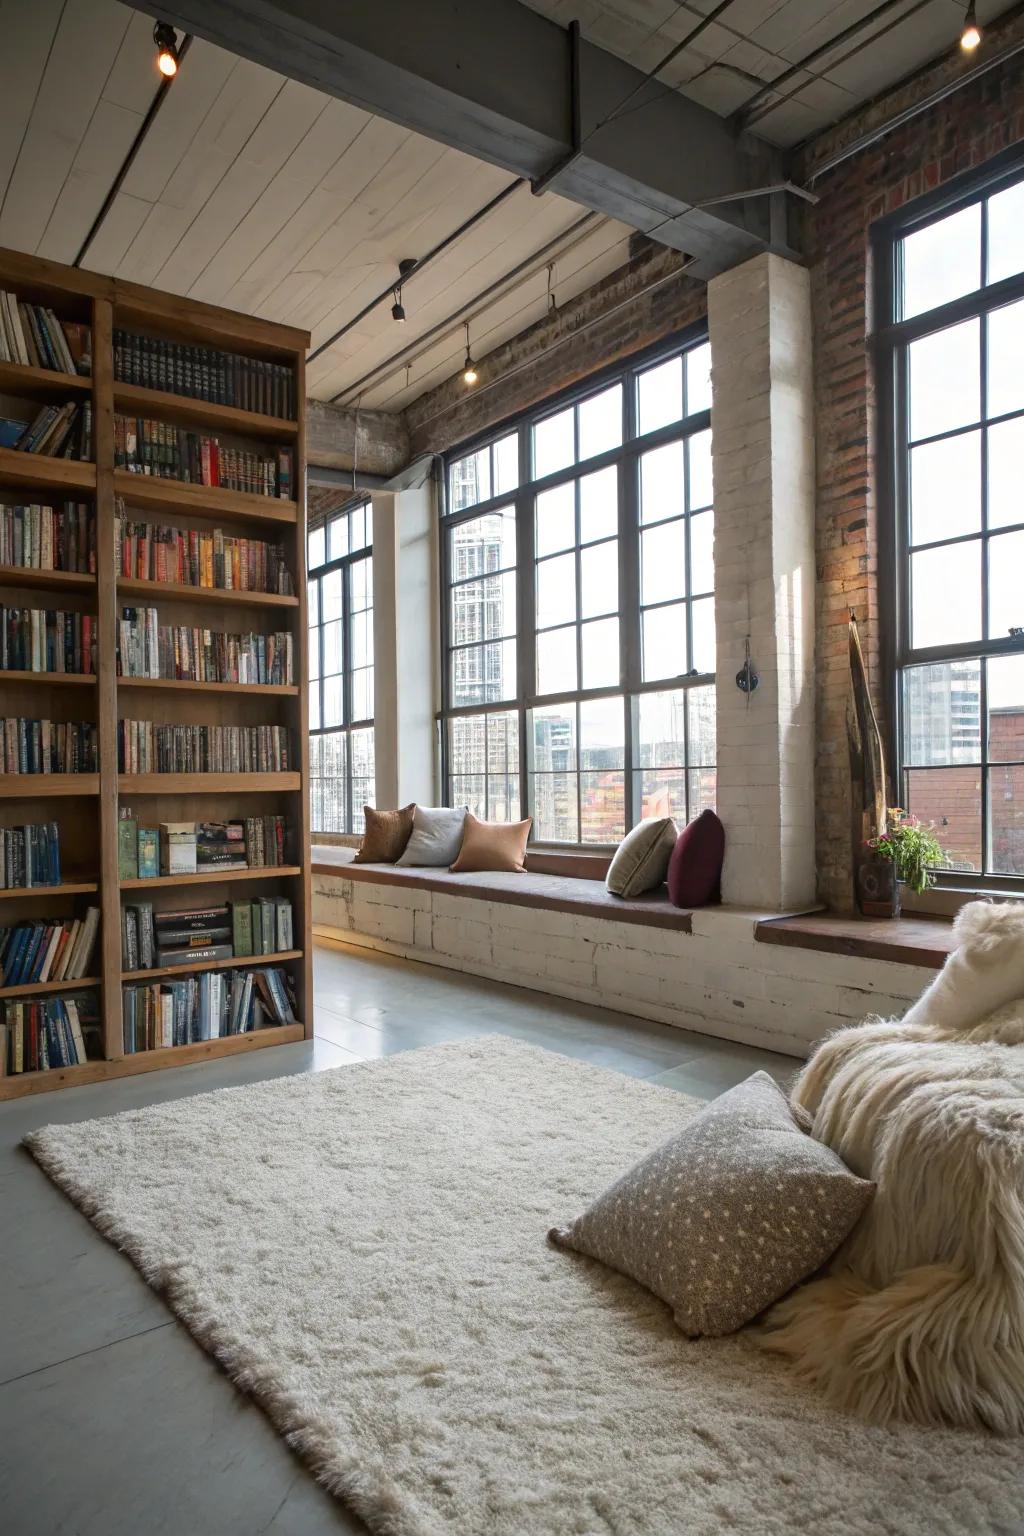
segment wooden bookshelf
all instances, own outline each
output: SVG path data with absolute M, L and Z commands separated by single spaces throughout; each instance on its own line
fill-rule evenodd
M 86 377 L 0 363 L 0 393 L 46 404 L 92 397 L 94 463 L 0 450 L 0 501 L 7 503 L 86 501 L 96 508 L 96 574 L 0 566 L 6 602 L 34 606 L 74 606 L 97 616 L 97 675 L 0 672 L 10 700 L 6 712 L 62 719 L 95 721 L 98 738 L 98 774 L 0 775 L 0 816 L 7 824 L 56 819 L 68 875 L 61 885 L 0 890 L 3 923 L 81 915 L 89 904 L 101 907 L 100 932 L 89 978 L 0 989 L 0 1001 L 95 988 L 100 1008 L 104 1057 L 76 1066 L 0 1076 L 0 1100 L 194 1063 L 312 1036 L 309 846 L 304 368 L 308 333 L 14 252 L 0 250 L 0 287 L 52 306 L 60 316 L 92 324 L 92 376 Z M 297 1016 L 305 1022 L 166 1049 L 124 1053 L 121 987 L 208 970 L 278 965 L 293 976 Z M 208 888 L 214 901 L 241 900 L 252 885 L 291 900 L 294 948 L 281 953 L 123 973 L 121 950 L 121 906 L 148 892 L 157 910 L 173 908 L 191 887 Z M 223 684 L 116 676 L 118 606 L 143 604 L 169 611 L 161 623 L 292 632 L 296 675 L 290 685 Z M 120 503 L 127 517 L 210 531 L 239 524 L 238 533 L 284 546 L 296 595 L 198 587 L 119 577 L 115 564 L 114 521 Z M 286 365 L 295 371 L 296 420 L 289 420 L 128 383 L 114 378 L 114 331 L 124 330 Z M 150 418 L 271 453 L 284 446 L 293 451 L 294 499 L 280 499 L 131 472 L 114 463 L 114 417 L 119 414 Z M 146 827 L 165 821 L 239 819 L 252 814 L 284 814 L 293 861 L 285 865 L 119 880 L 117 822 L 124 807 Z M 291 771 L 275 773 L 119 774 L 116 729 L 122 716 L 175 724 L 279 724 L 288 728 Z M 21 702 L 25 683 L 44 689 L 33 709 Z

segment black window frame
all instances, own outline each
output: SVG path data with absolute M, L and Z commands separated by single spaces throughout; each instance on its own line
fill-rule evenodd
M 650 450 L 710 430 L 710 406 L 641 435 L 637 431 L 637 379 L 650 368 L 709 343 L 708 325 L 703 319 L 614 364 L 590 374 L 580 382 L 456 445 L 443 456 L 440 483 L 439 530 L 441 707 L 437 714 L 444 802 L 453 802 L 449 722 L 460 717 L 518 714 L 520 818 L 530 815 L 530 784 L 533 776 L 531 710 L 548 706 L 575 706 L 577 723 L 577 841 L 531 840 L 534 847 L 599 853 L 616 845 L 581 841 L 579 781 L 589 770 L 581 765 L 578 734 L 579 703 L 621 697 L 623 705 L 623 762 L 625 831 L 636 825 L 642 812 L 642 769 L 639 760 L 639 696 L 715 686 L 715 672 L 685 672 L 647 682 L 642 678 L 640 551 L 640 458 Z M 611 466 L 618 468 L 619 679 L 613 684 L 552 694 L 536 693 L 535 497 Z M 514 509 L 516 540 L 516 696 L 468 706 L 452 702 L 451 590 L 451 535 L 458 525 L 510 507 Z M 602 393 L 617 382 L 622 384 L 623 423 L 620 445 L 585 460 L 578 460 L 537 480 L 531 479 L 533 429 L 541 422 Z M 493 445 L 514 432 L 518 434 L 518 488 L 453 512 L 448 506 L 451 467 L 454 463 Z M 684 777 L 687 817 L 691 817 L 691 775 L 718 768 L 695 757 L 690 744 L 690 708 L 683 712 L 685 739 Z M 684 490 L 686 587 L 686 658 L 693 655 L 690 536 L 691 514 Z M 579 654 L 583 618 L 577 609 L 577 681 L 582 679 Z M 576 559 L 578 592 L 581 543 L 570 548 Z M 579 413 L 574 418 L 575 448 L 579 448 Z M 579 490 L 575 494 L 577 535 L 579 531 Z M 696 795 L 693 802 L 700 809 L 704 802 Z
M 935 887 L 949 890 L 980 889 L 1024 895 L 1024 876 L 991 872 L 990 768 L 1020 766 L 989 757 L 989 718 L 986 691 L 987 660 L 1024 654 L 1024 635 L 917 648 L 911 644 L 911 550 L 980 540 L 982 629 L 988 628 L 988 542 L 991 536 L 1024 530 L 1024 522 L 989 529 L 987 453 L 981 453 L 981 523 L 979 531 L 917 546 L 911 544 L 909 388 L 909 343 L 969 319 L 980 319 L 979 420 L 922 439 L 913 446 L 979 429 L 984 437 L 992 426 L 1024 416 L 1024 409 L 987 418 L 987 315 L 1024 298 L 1024 271 L 988 285 L 988 199 L 1024 180 L 1024 153 L 1016 146 L 875 222 L 870 230 L 875 310 L 878 323 L 871 337 L 878 408 L 879 530 L 878 593 L 880 610 L 883 708 L 889 731 L 893 787 L 898 803 L 905 803 L 908 765 L 904 763 L 903 672 L 912 666 L 979 659 L 979 757 L 976 761 L 948 765 L 979 769 L 981 870 L 934 868 Z M 899 316 L 902 282 L 902 240 L 974 204 L 981 204 L 980 287 L 967 294 L 904 320 Z
M 373 581 L 374 576 L 371 497 L 357 494 L 332 510 L 316 528 L 308 530 L 306 552 L 308 585 L 317 584 L 317 622 L 308 631 L 310 648 L 316 635 L 318 668 L 316 677 L 309 680 L 318 687 L 320 725 L 309 729 L 310 740 L 339 735 L 345 736 L 344 813 L 345 828 L 339 830 L 314 826 L 311 805 L 311 830 L 314 834 L 333 835 L 359 835 L 353 792 L 352 751 L 351 739 L 353 732 L 375 728 L 374 714 L 365 719 L 353 719 L 353 674 L 351 636 L 351 622 L 355 611 L 352 594 L 352 574 L 355 566 L 368 559 L 370 563 L 370 611 L 372 615 L 374 598 Z M 341 574 L 342 723 L 324 726 L 324 625 L 322 601 L 322 579 L 337 572 Z M 309 567 L 309 538 L 323 529 L 326 558 L 330 543 L 329 526 L 333 522 L 360 507 L 364 508 L 364 518 L 370 518 L 370 537 L 361 547 L 333 559 L 327 558 L 317 567 Z M 311 782 L 323 775 L 311 773 Z

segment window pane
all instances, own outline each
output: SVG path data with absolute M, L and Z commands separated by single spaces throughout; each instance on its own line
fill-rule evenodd
M 1024 408 L 1024 370 L 1020 364 L 1024 353 L 1024 300 L 993 311 L 988 318 L 988 381 L 987 414 L 990 418 Z
M 349 742 L 350 767 L 352 776 L 353 831 L 362 831 L 365 824 L 363 808 L 366 803 L 374 804 L 376 798 L 374 774 L 375 774 L 374 729 L 370 727 L 350 732 Z
M 451 782 L 451 793 L 450 797 L 452 805 L 466 808 L 480 819 L 487 819 L 486 779 L 482 774 L 466 776 L 453 776 Z
M 492 494 L 496 496 L 512 492 L 518 488 L 519 480 L 519 437 L 516 431 L 494 443 L 493 448 L 493 464 L 494 468 Z
M 519 768 L 519 718 L 517 713 L 509 712 L 487 716 L 486 766 L 488 774 L 517 773 Z
M 686 823 L 686 771 L 680 768 L 656 768 L 642 771 L 640 775 L 641 799 L 641 819 L 647 819 L 657 817 L 672 816 L 680 827 Z
M 1018 418 L 990 427 L 987 434 L 988 456 L 988 524 L 989 528 L 1024 523 L 1024 476 L 1021 471 L 1024 464 L 1024 418 Z
M 580 538 L 584 543 L 617 534 L 618 528 L 618 471 L 614 465 L 605 469 L 582 477 L 579 482 L 580 506 Z
M 354 613 L 351 618 L 351 665 L 357 668 L 373 664 L 373 613 L 371 608 L 362 612 Z
M 541 694 L 554 694 L 573 691 L 577 688 L 576 626 L 548 631 L 537 636 L 537 691 Z
M 994 283 L 1024 270 L 1024 180 L 988 199 L 988 283 Z
M 456 586 L 451 589 L 452 644 L 461 645 L 487 639 L 498 639 L 516 632 L 516 577 L 514 572 L 506 572 Z
M 681 419 L 683 414 L 682 358 L 675 357 L 639 375 L 637 382 L 638 431 L 641 435 Z M 691 411 L 700 408 L 691 406 Z
M 342 668 L 342 625 L 340 620 L 327 624 L 323 628 L 323 642 L 324 674 L 331 675 L 340 672 Z
M 321 585 L 321 617 L 324 622 L 342 618 L 342 574 L 340 570 L 329 574 L 322 578 Z
M 685 521 L 679 520 L 643 529 L 641 535 L 641 601 L 644 606 L 685 596 L 686 590 Z
M 989 770 L 989 867 L 995 874 L 1024 875 L 1024 765 L 998 765 Z
M 451 511 L 457 512 L 489 498 L 491 494 L 490 479 L 490 453 L 488 448 L 484 448 L 453 463 L 450 468 L 449 485 L 449 502 Z
M 910 451 L 911 542 L 915 545 L 935 542 L 977 531 L 981 524 L 981 432 L 975 431 L 925 444 Z
M 541 556 L 572 547 L 576 541 L 575 502 L 575 482 L 569 482 L 538 495 L 536 499 L 536 555 Z
M 354 670 L 352 676 L 352 721 L 372 719 L 375 713 L 373 688 L 374 684 L 374 675 L 372 666 Z
M 713 498 L 712 475 L 712 452 L 711 431 L 694 434 L 688 441 L 687 445 L 689 470 L 688 503 L 689 510 L 695 510 L 712 505 Z
M 577 767 L 576 752 L 576 705 L 568 704 L 538 707 L 532 711 L 531 724 L 534 757 L 533 766 L 537 773 L 572 771 Z
M 579 420 L 579 457 L 581 461 L 598 455 L 620 446 L 622 442 L 622 384 L 616 384 L 603 392 L 580 403 L 578 408 Z
M 373 600 L 373 564 L 372 557 L 367 557 L 352 564 L 350 568 L 350 585 L 352 608 L 356 610 L 370 608 Z
M 581 842 L 589 844 L 613 844 L 619 842 L 625 834 L 625 807 L 624 772 L 620 771 L 585 772 L 580 775 L 580 792 Z
M 308 621 L 311 629 L 319 623 L 319 592 L 320 584 L 318 580 L 310 580 L 308 584 Z M 311 646 L 313 641 L 311 636 L 310 642 Z
M 695 594 L 712 592 L 714 588 L 714 565 L 713 552 L 714 530 L 714 513 L 709 510 L 692 517 L 690 521 L 690 559 L 691 591 Z
M 980 541 L 973 541 L 925 550 L 911 556 L 911 613 L 912 647 L 917 648 L 961 643 L 981 638 Z
M 642 617 L 643 641 L 643 681 L 651 681 L 681 675 L 687 670 L 686 651 L 686 604 L 680 603 L 646 611 Z
M 514 509 L 505 508 L 454 526 L 450 534 L 450 580 L 455 581 L 501 569 L 514 567 L 516 559 L 516 534 Z
M 687 690 L 683 689 L 640 695 L 638 701 L 638 765 L 643 768 L 683 768 L 686 762 L 685 723 Z
M 575 774 L 539 773 L 533 777 L 531 799 L 534 821 L 533 835 L 540 841 L 576 843 L 578 834 L 577 778 Z
M 685 483 L 684 446 L 682 441 L 676 441 L 642 455 L 640 460 L 641 480 L 641 522 L 650 524 L 681 513 L 685 507 Z
M 598 620 L 584 624 L 581 631 L 582 665 L 582 674 L 581 686 L 585 689 L 616 686 L 620 678 L 619 635 L 619 622 L 617 618 Z
M 453 649 L 451 656 L 452 704 L 463 705 L 496 702 L 514 698 L 516 693 L 516 645 L 513 639 L 460 649 Z
M 581 701 L 579 708 L 579 765 L 581 769 L 620 768 L 624 766 L 625 754 L 625 716 L 622 696 L 603 699 Z
M 716 764 L 716 692 L 713 686 L 686 689 L 689 724 L 689 763 L 708 766 Z
M 686 414 L 691 415 L 710 408 L 712 403 L 711 384 L 711 343 L 706 343 L 692 349 L 686 355 Z
M 347 515 L 334 518 L 328 523 L 328 557 L 332 560 L 346 556 L 349 551 L 349 520 Z
M 308 686 L 309 694 L 309 730 L 317 730 L 321 727 L 320 703 L 320 686 L 318 681 L 311 681 Z
M 976 422 L 980 415 L 980 335 L 978 319 L 972 319 L 916 340 L 909 345 L 910 434 L 913 441 Z
M 321 527 L 310 532 L 308 536 L 308 567 L 315 570 L 325 562 L 325 529 Z
M 700 674 L 713 674 L 716 669 L 716 639 L 714 599 L 709 597 L 691 603 L 692 655 L 690 665 L 692 670 Z
M 582 550 L 580 558 L 581 572 L 581 617 L 589 618 L 618 612 L 618 539 L 613 539 L 603 543 L 586 547 Z
M 536 625 L 540 630 L 575 619 L 577 614 L 576 585 L 576 558 L 574 553 L 552 557 L 538 563 L 536 567 Z
M 904 774 L 904 806 L 923 822 L 931 826 L 945 854 L 939 868 L 973 872 L 980 871 L 982 855 L 981 798 L 981 767 L 965 767 L 909 769 Z
M 340 725 L 344 723 L 343 708 L 343 680 L 341 675 L 325 679 L 323 683 L 323 726 L 327 727 Z
M 1024 531 L 995 536 L 989 542 L 988 590 L 989 606 L 989 620 L 988 635 L 990 639 L 1007 639 L 1011 628 L 1024 629 Z
M 979 762 L 981 754 L 981 664 L 977 659 L 910 667 L 903 671 L 903 760 L 907 765 L 924 767 Z
M 691 770 L 688 774 L 689 804 L 688 809 L 689 820 L 693 820 L 706 809 L 714 810 L 716 806 L 717 774 L 714 767 Z
M 575 460 L 574 411 L 571 407 L 536 424 L 533 429 L 534 476 L 538 479 L 572 464 Z
M 486 744 L 486 715 L 475 715 L 453 719 L 448 722 L 450 771 L 453 776 L 481 773 L 485 766 Z
M 1024 656 L 1017 655 L 1008 657 L 990 659 L 987 663 L 987 699 L 989 720 L 988 739 L 988 754 L 991 761 L 1024 760 Z
M 903 270 L 903 319 L 915 316 L 977 289 L 981 284 L 981 204 L 975 203 L 905 238 L 902 242 Z
M 310 631 L 308 649 L 309 671 L 311 679 L 319 678 L 320 669 L 319 628 Z

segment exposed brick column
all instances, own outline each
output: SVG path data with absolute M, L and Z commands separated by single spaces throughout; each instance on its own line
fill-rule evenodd
M 778 910 L 810 903 L 815 895 L 814 836 L 814 422 L 810 290 L 806 269 L 767 253 L 711 280 L 708 291 L 711 348 L 717 646 L 717 696 L 718 808 L 728 835 L 722 897 L 727 903 Z M 749 700 L 734 683 L 748 634 L 760 685 Z

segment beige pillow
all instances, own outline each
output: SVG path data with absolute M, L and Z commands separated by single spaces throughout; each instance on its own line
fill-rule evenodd
M 852 1175 L 836 1153 L 800 1129 L 778 1084 L 762 1070 L 712 1102 L 682 1130 L 631 1168 L 570 1225 L 553 1228 L 548 1236 L 557 1245 L 584 1253 L 639 1281 L 671 1306 L 678 1326 L 690 1337 L 722 1335 L 738 1329 L 815 1271 L 837 1250 L 870 1201 L 875 1186 Z
M 353 863 L 395 862 L 405 850 L 413 829 L 416 805 L 413 803 L 401 809 L 389 811 L 380 811 L 368 805 L 364 807 L 365 821 L 365 832 Z
M 606 876 L 606 887 L 610 893 L 625 898 L 633 897 L 658 887 L 664 882 L 671 854 L 676 842 L 677 829 L 672 817 L 644 819 L 627 834 L 616 851 Z
M 491 872 L 495 871 L 524 872 L 527 843 L 532 823 L 532 817 L 517 823 L 491 823 L 478 819 L 470 812 L 466 813 L 462 845 L 457 859 L 450 867 L 451 872 Z

